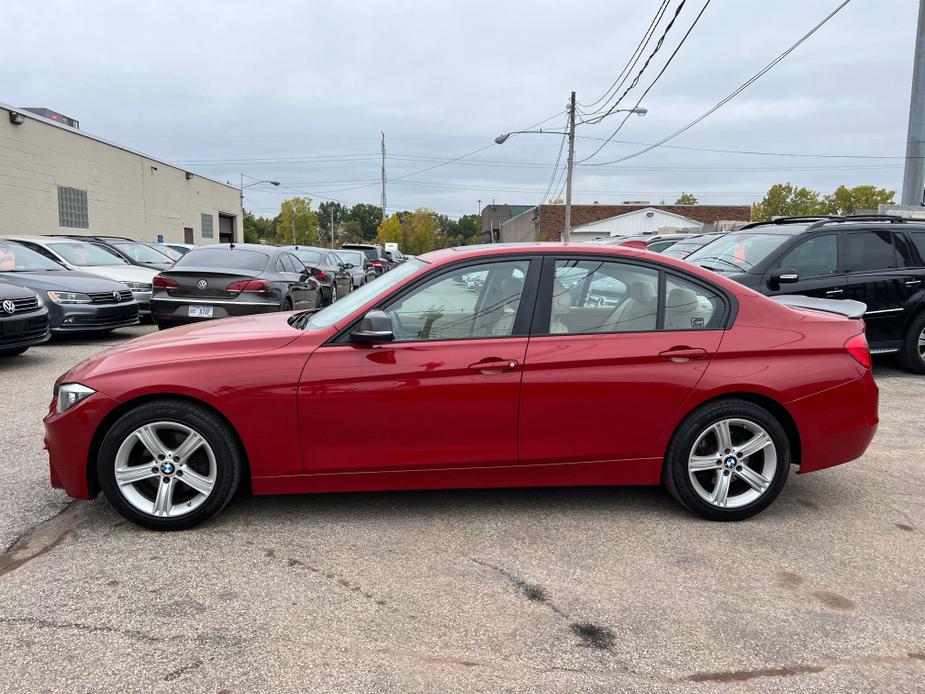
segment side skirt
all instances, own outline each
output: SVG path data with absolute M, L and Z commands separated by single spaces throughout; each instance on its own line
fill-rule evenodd
M 479 467 L 312 474 L 252 477 L 253 494 L 262 495 L 303 493 L 482 488 L 565 486 L 660 485 L 662 464 L 661 457 L 628 460 Z

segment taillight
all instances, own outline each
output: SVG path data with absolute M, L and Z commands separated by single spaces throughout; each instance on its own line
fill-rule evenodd
M 865 368 L 872 368 L 872 361 L 867 341 L 865 335 L 862 333 L 847 340 L 844 347 L 853 358 Z
M 152 283 L 155 288 L 169 289 L 170 288 L 178 288 L 178 284 L 175 279 L 159 274 L 154 276 Z
M 230 283 L 226 288 L 227 291 L 234 292 L 264 293 L 270 290 L 270 284 L 265 280 L 241 280 Z
M 378 261 L 374 261 L 373 263 L 372 261 L 372 266 L 375 268 L 381 269 L 383 267 L 382 263 Z
M 318 274 L 317 272 L 316 278 L 320 280 L 326 280 L 328 276 L 327 275 L 324 270 L 319 269 Z

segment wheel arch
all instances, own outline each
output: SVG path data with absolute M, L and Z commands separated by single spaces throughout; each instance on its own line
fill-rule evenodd
M 86 463 L 86 472 L 89 494 L 91 498 L 96 497 L 101 490 L 97 473 L 97 467 L 96 463 L 103 440 L 114 424 L 125 414 L 137 406 L 153 402 L 170 400 L 187 402 L 205 408 L 221 420 L 228 428 L 238 445 L 243 457 L 242 483 L 250 490 L 251 474 L 247 449 L 237 430 L 222 412 L 204 400 L 184 394 L 164 392 L 159 392 L 140 396 L 121 403 L 106 415 L 94 432 L 88 452 Z
M 685 414 L 678 426 L 692 413 L 706 406 L 728 400 L 744 400 L 765 409 L 776 418 L 784 429 L 791 447 L 791 464 L 800 465 L 802 453 L 802 445 L 799 430 L 795 421 L 786 407 L 769 396 L 751 391 L 733 391 L 716 395 L 701 402 Z M 671 438 L 675 437 L 673 432 Z

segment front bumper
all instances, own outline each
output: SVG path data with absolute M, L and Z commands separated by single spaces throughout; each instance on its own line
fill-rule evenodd
M 40 309 L 28 313 L 9 316 L 0 316 L 0 351 L 13 350 L 45 342 L 50 338 L 48 309 L 40 304 Z
M 63 413 L 56 413 L 54 399 L 44 420 L 45 430 L 44 444 L 49 456 L 50 481 L 53 487 L 63 489 L 69 496 L 79 499 L 88 499 L 95 496 L 97 489 L 90 490 L 88 470 L 93 437 L 103 419 L 117 406 L 118 402 L 100 393 L 96 393 Z
M 49 308 L 51 319 L 51 331 L 56 334 L 88 332 L 94 332 L 130 326 L 138 323 L 139 313 L 139 305 L 133 301 L 116 304 L 50 304 Z
M 139 314 L 143 316 L 149 316 L 151 313 L 151 302 L 152 292 L 151 290 L 141 291 L 132 290 L 132 296 L 138 306 Z
M 263 301 L 241 300 L 230 301 L 221 299 L 207 300 L 191 299 L 176 297 L 154 297 L 151 302 L 151 314 L 156 322 L 177 325 L 192 323 L 231 317 L 237 317 L 258 314 L 280 312 L 280 305 L 274 300 Z M 189 312 L 189 306 L 210 306 L 214 309 L 211 318 L 190 317 Z
M 800 473 L 806 473 L 845 463 L 858 458 L 865 452 L 877 431 L 879 391 L 871 371 L 867 370 L 863 376 L 846 384 L 788 403 L 787 408 L 795 420 L 800 435 L 801 447 Z

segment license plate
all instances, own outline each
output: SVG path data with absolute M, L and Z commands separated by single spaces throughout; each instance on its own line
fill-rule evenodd
M 188 316 L 198 318 L 212 318 L 213 314 L 213 307 L 211 306 L 190 305 L 188 308 Z

